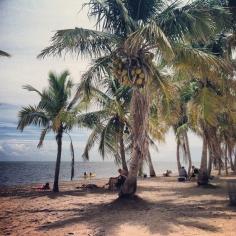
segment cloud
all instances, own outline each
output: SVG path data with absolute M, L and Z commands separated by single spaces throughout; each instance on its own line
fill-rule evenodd
M 0 141 L 0 161 L 55 161 L 57 153 L 57 146 L 55 140 L 46 140 L 41 148 L 37 148 L 38 141 L 36 140 L 7 139 L 7 140 Z M 82 153 L 84 149 L 85 145 L 85 140 L 74 140 L 73 142 L 74 146 L 75 156 L 76 161 L 82 161 Z M 66 138 L 64 138 L 62 148 L 62 161 L 71 161 L 70 145 L 70 141 Z M 97 152 L 97 149 L 91 150 L 91 160 L 96 161 L 102 160 L 100 156 Z

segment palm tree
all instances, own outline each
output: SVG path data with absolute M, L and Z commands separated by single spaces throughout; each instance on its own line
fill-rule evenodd
M 78 107 L 74 106 L 74 108 L 71 107 L 69 100 L 71 96 L 71 92 L 73 85 L 72 80 L 68 78 L 69 74 L 67 70 L 58 76 L 53 73 L 49 73 L 49 87 L 41 92 L 35 88 L 30 85 L 23 86 L 25 87 L 23 88 L 29 91 L 36 92 L 40 97 L 39 103 L 35 106 L 30 105 L 21 109 L 19 113 L 18 129 L 23 131 L 26 126 L 33 125 L 38 126 L 43 128 L 41 134 L 39 142 L 38 147 L 42 146 L 46 134 L 52 131 L 56 134 L 57 150 L 57 155 L 53 189 L 54 193 L 59 191 L 59 187 L 58 185 L 60 169 L 62 146 L 62 140 L 63 134 L 71 130 L 75 123 Z M 74 161 L 74 153 L 72 141 L 71 140 L 72 168 Z M 72 170 L 72 174 L 71 178 L 73 178 L 73 167 Z
M 179 109 L 179 111 L 177 116 L 177 120 L 178 121 L 173 124 L 173 128 L 176 136 L 177 144 L 176 154 L 178 171 L 180 172 L 181 165 L 180 158 L 180 151 L 181 149 L 183 155 L 183 159 L 187 164 L 188 162 L 188 175 L 190 175 L 192 164 L 188 135 L 189 126 L 188 122 L 187 109 L 187 104 L 191 98 L 194 92 L 195 87 L 195 83 L 187 81 L 189 82 L 185 82 L 179 89 L 179 98 L 176 95 L 176 99 L 179 99 L 179 106 L 177 109 Z
M 80 93 L 80 96 L 84 96 L 84 100 L 88 100 L 87 102 L 89 106 L 93 106 L 95 101 L 95 105 L 98 106 L 98 110 L 90 112 L 85 113 L 78 116 L 78 122 L 84 126 L 92 129 L 92 132 L 89 137 L 83 154 L 83 158 L 89 159 L 89 152 L 93 146 L 97 143 L 99 144 L 99 150 L 103 158 L 104 158 L 106 154 L 112 154 L 115 158 L 117 164 L 122 164 L 122 168 L 128 171 L 125 155 L 126 150 L 126 146 L 130 143 L 129 122 L 129 106 L 131 94 L 130 89 L 121 85 L 118 81 L 113 78 L 108 78 L 104 80 L 104 86 L 105 92 L 98 88 L 90 87 L 90 93 L 86 95 L 86 89 L 83 83 L 81 84 L 79 89 Z
M 182 74 L 195 75 L 222 71 L 222 62 L 215 57 L 190 46 L 189 42 L 205 41 L 210 37 L 215 34 L 218 29 L 217 22 L 224 16 L 226 20 L 228 15 L 225 10 L 220 8 L 217 0 L 205 1 L 194 1 L 190 3 L 183 4 L 179 2 L 171 3 L 171 1 L 151 0 L 140 0 L 138 5 L 128 0 L 90 0 L 88 4 L 89 8 L 89 16 L 95 16 L 97 20 L 97 27 L 101 31 L 79 28 L 57 31 L 52 40 L 52 45 L 43 50 L 39 57 L 43 57 L 47 55 L 62 55 L 63 52 L 71 52 L 82 56 L 87 55 L 97 58 L 89 70 L 83 77 L 85 84 L 89 87 L 93 80 L 100 81 L 104 75 L 113 75 L 121 82 L 132 87 L 132 95 L 130 109 L 131 114 L 132 148 L 132 153 L 128 177 L 121 192 L 122 195 L 132 195 L 136 192 L 137 176 L 139 165 L 147 155 L 148 151 L 148 140 L 147 136 L 149 111 L 150 111 L 150 102 L 154 94 L 159 98 L 161 93 L 169 101 L 171 94 L 170 87 L 166 83 L 165 77 L 160 74 L 160 66 L 164 64 L 178 69 L 175 71 L 182 71 Z M 224 68 L 227 66 L 223 63 Z

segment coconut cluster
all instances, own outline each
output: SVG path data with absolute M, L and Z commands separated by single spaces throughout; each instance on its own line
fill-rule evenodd
M 126 86 L 132 86 L 134 85 L 140 88 L 144 86 L 146 82 L 146 76 L 145 65 L 146 63 L 150 63 L 153 59 L 154 55 L 151 53 L 147 54 L 146 54 L 142 57 L 142 61 L 141 62 L 140 57 L 138 58 L 125 58 L 116 56 L 113 60 L 113 73 L 116 79 L 121 83 Z

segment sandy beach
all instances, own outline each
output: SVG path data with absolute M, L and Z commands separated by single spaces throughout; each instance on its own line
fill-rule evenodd
M 0 235 L 62 235 L 67 236 L 71 235 L 102 236 L 124 236 L 128 235 L 133 236 L 166 235 L 174 236 L 181 235 L 191 236 L 196 235 L 235 236 L 236 211 L 236 207 L 229 206 L 227 194 L 226 181 L 228 178 L 214 179 L 214 187 L 201 188 L 196 186 L 195 182 L 178 183 L 174 177 L 166 178 L 158 177 L 153 179 L 147 179 L 139 180 L 139 186 L 137 196 L 133 199 L 117 199 L 117 194 L 100 188 L 92 190 L 77 188 L 85 182 L 67 182 L 61 183 L 61 192 L 57 194 L 50 192 L 40 192 L 31 189 L 31 186 L 8 188 L 1 188 L 0 211 Z M 91 180 L 84 183 L 96 183 L 99 187 L 104 184 L 106 180 Z

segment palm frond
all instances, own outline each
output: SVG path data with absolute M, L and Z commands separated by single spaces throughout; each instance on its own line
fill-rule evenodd
M 183 74 L 185 73 L 185 74 L 189 75 L 189 78 L 195 77 L 196 78 L 200 78 L 200 79 L 205 77 L 210 78 L 212 79 L 221 77 L 222 73 L 231 74 L 232 74 L 232 65 L 228 62 L 216 56 L 205 51 L 187 46 L 181 45 L 174 47 L 175 55 L 177 56 L 175 57 L 174 66 L 177 70 Z
M 11 55 L 4 51 L 0 50 L 0 56 L 10 57 Z
M 17 129 L 19 129 L 22 131 L 23 131 L 25 127 L 30 125 L 41 126 L 45 127 L 46 126 L 50 123 L 49 122 L 48 118 L 45 113 L 44 110 L 41 109 L 36 106 L 30 106 L 26 107 L 23 107 L 20 111 L 18 115 L 19 118 L 18 123 Z
M 43 97 L 42 96 L 42 93 L 38 90 L 32 86 L 30 85 L 26 85 L 22 86 L 23 88 L 24 89 L 25 89 L 31 92 L 35 92 L 39 94 L 39 96 Z
M 93 130 L 89 137 L 85 146 L 84 153 L 83 151 L 82 157 L 87 160 L 89 160 L 89 153 L 92 148 L 98 141 L 102 128 L 103 128 L 102 125 L 98 124 L 97 125 Z
M 98 111 L 90 112 L 83 114 L 78 115 L 77 118 L 77 122 L 80 127 L 95 128 L 99 122 L 101 122 L 105 119 L 107 118 L 108 114 L 109 114 L 107 110 L 100 110 Z
M 106 76 L 110 76 L 111 74 L 111 70 L 110 65 L 112 61 L 111 57 L 109 54 L 108 56 L 104 56 L 97 59 L 93 61 L 92 65 L 90 67 L 82 76 L 81 81 L 73 98 L 68 107 L 69 108 L 75 104 L 80 98 L 88 99 L 90 97 L 91 89 L 97 85 L 95 84 L 99 82 Z
M 105 154 L 112 153 L 110 154 L 114 154 L 114 149 L 116 154 L 117 151 L 116 148 L 113 147 L 117 144 L 116 140 L 117 132 L 115 132 L 117 128 L 115 124 L 114 123 L 114 119 L 110 119 L 107 123 L 105 127 L 103 129 L 101 133 L 100 141 L 99 146 L 99 150 L 103 159 L 105 158 Z
M 169 61 L 173 58 L 174 54 L 173 53 L 172 47 L 168 39 L 161 29 L 156 23 L 156 22 L 152 20 L 138 29 L 127 38 L 124 44 L 124 48 L 127 53 L 133 55 L 137 55 L 139 50 L 141 49 L 145 50 L 158 49 L 159 53 L 162 54 L 165 59 Z
M 39 142 L 37 146 L 38 148 L 42 147 L 43 143 L 44 140 L 46 135 L 49 131 L 50 130 L 49 126 L 45 128 L 41 131 L 40 139 Z
M 63 52 L 64 54 L 71 53 L 77 55 L 95 57 L 103 55 L 105 53 L 109 53 L 112 49 L 115 44 L 120 40 L 117 36 L 105 32 L 101 32 L 93 30 L 80 28 L 76 28 L 74 29 L 58 30 L 52 38 L 50 46 L 42 50 L 42 51 L 38 56 L 39 58 L 43 58 L 46 56 L 62 56 Z
M 88 6 L 89 8 L 89 16 L 96 17 L 96 22 L 97 20 L 96 26 L 102 30 L 103 31 L 108 31 L 117 35 L 127 35 L 134 30 L 135 26 L 135 22 L 133 20 L 130 16 L 125 4 L 123 0 L 90 0 L 89 3 L 84 4 L 84 6 Z
M 188 112 L 189 122 L 194 126 L 202 125 L 206 124 L 210 125 L 214 127 L 217 126 L 218 122 L 218 117 L 219 115 L 223 110 L 224 105 L 223 104 L 222 98 L 218 96 L 210 89 L 206 87 L 203 87 L 199 92 L 189 103 L 188 106 Z
M 183 5 L 183 1 L 175 1 L 171 4 L 159 14 L 158 14 L 156 19 L 159 25 L 163 30 L 167 36 L 171 38 L 174 41 L 181 41 L 187 40 L 194 41 L 203 41 L 205 42 L 218 31 L 224 29 L 224 28 L 228 20 L 229 23 L 230 16 L 229 12 L 224 7 L 220 6 L 218 1 L 206 0 L 199 0 L 188 2 Z
M 164 1 L 162 0 L 140 0 L 136 1 L 130 0 L 126 0 L 127 10 L 128 8 L 129 13 L 133 20 L 138 21 L 143 21 L 145 22 L 149 20 L 152 16 L 156 14 L 157 10 L 163 7 L 164 3 Z
M 74 176 L 74 165 L 75 161 L 74 156 L 74 148 L 71 136 L 67 133 L 68 136 L 70 140 L 70 144 L 71 158 L 71 182 L 73 180 Z

